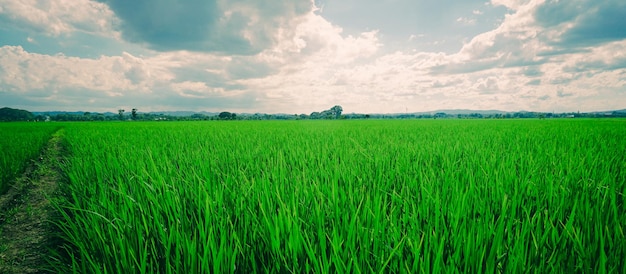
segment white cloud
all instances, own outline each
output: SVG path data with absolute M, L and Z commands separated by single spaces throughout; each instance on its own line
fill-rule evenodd
M 425 34 L 411 34 L 408 39 L 408 41 L 414 41 L 418 39 L 426 37 L 425 36 Z
M 377 31 L 364 32 L 355 37 L 350 35 L 344 37 L 342 34 L 343 30 L 339 27 L 333 25 L 322 17 L 312 12 L 301 18 L 295 18 L 290 26 L 295 26 L 292 31 L 290 28 L 281 28 L 278 32 L 278 44 L 273 48 L 265 51 L 261 55 L 273 59 L 287 57 L 286 61 L 293 62 L 304 56 L 308 58 L 315 58 L 319 61 L 324 60 L 331 63 L 348 63 L 360 58 L 366 58 L 372 56 L 381 46 L 377 37 Z
M 311 110 L 322 107 L 327 108 L 328 101 L 338 101 L 338 89 L 342 89 L 340 83 L 339 74 L 360 63 L 365 63 L 376 55 L 381 46 L 377 31 L 364 32 L 356 36 L 344 35 L 342 29 L 333 25 L 317 14 L 311 12 L 304 17 L 295 19 L 293 29 L 280 29 L 278 33 L 280 42 L 273 48 L 267 50 L 252 58 L 257 61 L 262 61 L 278 69 L 275 73 L 262 78 L 235 81 L 254 90 L 260 90 L 267 91 L 262 95 L 267 98 L 267 104 L 276 104 L 277 99 L 284 101 L 283 108 L 294 111 L 298 109 Z
M 528 4 L 530 2 L 534 0 L 491 0 L 491 4 L 495 6 L 503 6 L 509 9 L 513 10 L 517 10 L 521 7 Z
M 227 107 L 229 111 L 307 113 L 340 104 L 348 112 L 392 112 L 419 111 L 451 108 L 556 111 L 587 110 L 622 108 L 626 98 L 623 89 L 626 84 L 626 41 L 615 41 L 580 50 L 564 51 L 550 42 L 567 31 L 568 22 L 545 26 L 537 23 L 536 12 L 546 2 L 542 0 L 518 1 L 493 0 L 492 5 L 506 6 L 510 12 L 496 28 L 473 37 L 457 53 L 429 52 L 408 49 L 391 51 L 380 41 L 384 34 L 376 30 L 348 34 L 313 10 L 303 13 L 287 6 L 286 12 L 260 8 L 261 3 L 244 1 L 226 5 L 227 16 L 247 15 L 244 27 L 236 27 L 247 41 L 268 45 L 258 48 L 260 52 L 244 55 L 178 50 L 158 52 L 145 49 L 144 55 L 124 52 L 117 56 L 102 56 L 95 58 L 80 58 L 29 52 L 18 46 L 0 46 L 0 92 L 0 97 L 9 94 L 30 100 L 53 103 L 68 109 L 78 106 L 92 108 L 138 107 L 143 110 L 183 109 L 220 111 Z M 62 36 L 77 31 L 110 33 L 115 19 L 106 5 L 87 1 L 68 2 L 68 7 L 51 7 L 65 2 L 11 2 L 0 0 L 0 13 L 30 30 L 48 31 L 52 34 Z M 40 12 L 49 8 L 55 11 L 38 19 L 27 11 Z M 266 13 L 272 15 L 272 23 L 261 23 Z M 428 36 L 423 35 L 409 35 L 409 41 Z M 472 19 L 460 17 L 457 22 L 472 23 Z M 71 13 L 79 8 L 81 15 Z M 481 15 L 480 11 L 474 10 L 473 15 Z
M 172 83 L 171 86 L 172 90 L 178 93 L 180 96 L 194 98 L 206 98 L 210 95 L 220 94 L 221 95 L 226 95 L 224 88 L 211 88 L 204 82 L 183 81 L 185 82 Z
M 60 54 L 52 56 L 27 52 L 20 46 L 0 46 L 0 92 L 0 98 L 10 98 L 17 96 L 33 104 L 41 104 L 47 107 L 43 110 L 58 109 L 76 110 L 77 108 L 95 111 L 108 111 L 120 107 L 130 108 L 138 107 L 144 111 L 155 110 L 176 110 L 195 109 L 199 107 L 219 107 L 219 104 L 246 104 L 232 110 L 242 111 L 249 109 L 255 95 L 249 91 L 233 89 L 229 85 L 228 74 L 218 68 L 222 68 L 232 61 L 232 57 L 182 51 L 164 53 L 149 57 L 137 56 L 125 52 L 118 56 L 102 56 L 96 59 L 71 57 Z M 198 74 L 196 78 L 202 80 L 189 80 L 189 73 Z M 213 75 L 217 77 L 212 84 L 206 78 Z
M 574 109 L 579 101 L 589 95 L 587 88 L 597 88 L 600 75 L 563 73 L 567 68 L 578 64 L 574 60 L 589 60 L 590 53 L 597 57 L 595 62 L 617 65 L 622 64 L 620 60 L 611 62 L 609 50 L 550 57 L 541 56 L 542 52 L 548 51 L 552 48 L 538 39 L 543 29 L 536 25 L 533 15 L 536 9 L 543 1 L 532 1 L 515 5 L 516 11 L 507 16 L 498 28 L 475 37 L 456 54 L 416 52 L 398 52 L 387 54 L 380 50 L 376 32 L 363 35 L 361 40 L 342 36 L 342 30 L 319 18 L 308 18 L 299 25 L 292 39 L 287 39 L 274 50 L 261 53 L 268 60 L 274 60 L 273 66 L 280 67 L 279 72 L 262 78 L 238 81 L 250 89 L 265 91 L 267 105 L 264 111 L 272 112 L 272 108 L 287 109 L 291 112 L 318 110 L 333 104 L 341 104 L 346 109 L 365 112 L 383 109 L 387 112 L 404 112 L 404 107 L 419 110 L 447 108 L 526 110 L 552 111 L 556 108 L 562 111 Z M 615 84 L 601 89 L 608 94 L 617 90 L 620 82 L 615 72 L 600 77 Z M 558 88 L 564 88 L 572 95 L 564 99 L 555 93 Z M 621 53 L 622 45 L 612 45 L 612 51 Z M 535 67 L 540 73 L 526 73 L 528 67 Z M 342 54 L 347 47 L 353 55 Z M 542 84 L 538 86 L 528 85 L 533 82 Z
M 127 90 L 134 90 L 149 93 L 151 86 L 158 82 L 165 82 L 172 80 L 174 76 L 161 68 L 146 64 L 146 61 L 126 53 L 121 56 L 102 56 L 97 59 L 86 59 L 59 55 L 51 56 L 26 52 L 21 46 L 5 46 L 0 48 L 0 70 L 4 73 L 0 74 L 0 84 L 10 90 L 27 95 L 31 92 L 43 90 L 61 94 L 66 89 L 79 89 L 87 91 L 97 91 L 102 94 L 116 96 Z
M 458 22 L 462 23 L 466 25 L 472 25 L 476 23 L 476 19 L 474 18 L 462 17 L 460 17 L 456 19 L 456 22 Z
M 89 0 L 48 0 L 44 1 L 32 0 L 0 0 L 0 17 L 4 17 L 18 26 L 25 29 L 55 36 L 63 34 L 69 34 L 75 31 L 81 31 L 91 33 L 103 33 L 112 34 L 114 25 L 117 21 L 116 17 L 107 5 Z

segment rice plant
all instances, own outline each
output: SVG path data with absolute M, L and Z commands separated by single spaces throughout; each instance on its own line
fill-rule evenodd
M 4 194 L 10 186 L 12 181 L 24 171 L 30 160 L 35 159 L 41 151 L 42 147 L 46 144 L 53 132 L 59 128 L 59 124 L 29 123 L 6 123 L 0 123 L 0 194 Z
M 399 272 L 421 273 L 444 272 L 626 272 L 625 202 L 626 182 L 626 128 L 622 119 L 603 120 L 522 120 L 292 121 L 67 124 L 66 132 L 68 151 L 66 167 L 65 202 L 58 205 L 65 219 L 58 223 L 67 242 L 69 258 L 63 272 L 88 273 L 155 273 L 290 272 L 294 273 Z

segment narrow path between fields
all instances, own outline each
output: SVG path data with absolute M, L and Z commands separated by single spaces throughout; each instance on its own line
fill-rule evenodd
M 5 195 L 0 196 L 0 273 L 46 273 L 52 270 L 47 270 L 51 256 L 50 250 L 56 249 L 58 242 L 55 238 L 56 232 L 51 222 L 54 210 L 49 199 L 59 194 L 58 184 L 61 178 L 59 167 L 61 155 L 61 143 L 63 131 L 62 129 L 53 134 L 46 147 L 44 147 L 41 155 L 30 163 L 22 177 L 17 179 L 14 184 Z

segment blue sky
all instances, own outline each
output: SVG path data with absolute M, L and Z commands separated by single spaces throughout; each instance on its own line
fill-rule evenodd
M 284 113 L 308 113 L 342 105 L 346 113 L 384 113 L 430 111 L 439 109 L 518 110 L 558 112 L 626 109 L 626 2 L 614 0 L 494 0 L 490 1 L 458 0 L 313 0 L 292 1 L 222 0 L 0 0 L 0 105 L 37 111 L 51 110 L 115 112 L 119 108 L 137 108 L 141 111 L 179 110 Z

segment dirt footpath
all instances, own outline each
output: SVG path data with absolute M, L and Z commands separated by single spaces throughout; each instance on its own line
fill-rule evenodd
M 15 181 L 6 194 L 0 196 L 0 273 L 52 273 L 51 266 L 53 250 L 58 250 L 59 241 L 55 227 L 52 222 L 54 213 L 50 200 L 60 195 L 58 184 L 62 178 L 60 174 L 59 165 L 61 158 L 61 149 L 62 129 L 54 134 L 40 156 L 31 162 L 23 176 Z

